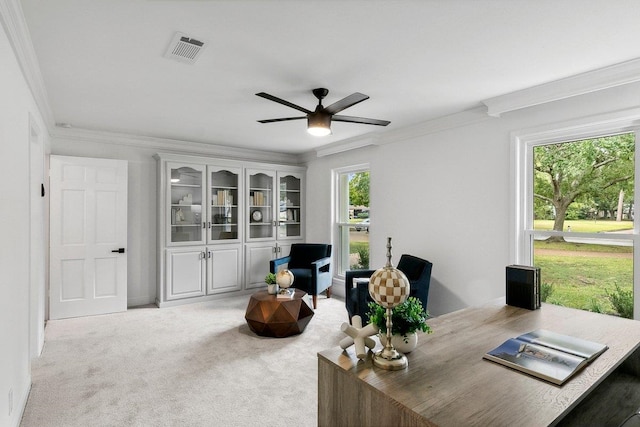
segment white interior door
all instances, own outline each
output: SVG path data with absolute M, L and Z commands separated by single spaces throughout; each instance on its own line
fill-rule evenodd
M 51 155 L 50 167 L 50 319 L 56 319 L 125 311 L 127 307 L 127 256 L 126 252 L 127 236 L 127 162 L 122 160 L 82 158 Z

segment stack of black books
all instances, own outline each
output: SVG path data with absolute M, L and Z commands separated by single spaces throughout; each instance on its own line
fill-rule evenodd
M 534 310 L 540 308 L 541 304 L 540 289 L 540 268 L 536 267 L 520 265 L 510 265 L 506 267 L 506 304 L 514 306 Z

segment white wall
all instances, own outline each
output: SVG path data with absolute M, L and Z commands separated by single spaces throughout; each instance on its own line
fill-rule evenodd
M 632 84 L 504 114 L 499 118 L 490 118 L 465 126 L 416 136 L 396 142 L 394 138 L 404 138 L 400 132 L 390 132 L 381 139 L 382 144 L 310 160 L 308 164 L 307 181 L 308 226 L 307 235 L 309 240 L 325 241 L 331 238 L 330 208 L 333 204 L 330 188 L 332 169 L 367 162 L 371 164 L 371 267 L 376 268 L 385 264 L 386 237 L 392 237 L 395 263 L 402 253 L 410 253 L 434 262 L 428 308 L 433 316 L 490 300 L 504 295 L 504 267 L 513 261 L 510 253 L 512 188 L 510 172 L 511 156 L 511 132 L 533 127 L 559 125 L 563 121 L 637 107 L 640 103 L 640 85 Z M 340 286 L 334 285 L 336 294 L 344 294 Z
M 30 209 L 29 186 L 29 115 L 33 116 L 39 129 L 46 129 L 34 100 L 22 75 L 4 29 L 0 29 L 0 112 L 0 158 L 2 162 L 0 169 L 0 192 L 3 206 L 0 222 L 0 307 L 0 426 L 17 426 L 28 395 L 31 381 L 30 373 L 29 338 L 30 297 L 29 292 L 30 280 L 29 263 Z M 13 396 L 11 408 L 9 404 L 11 391 Z M 49 138 L 45 136 L 46 144 Z

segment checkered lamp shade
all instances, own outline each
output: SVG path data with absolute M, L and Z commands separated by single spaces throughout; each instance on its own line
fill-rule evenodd
M 392 308 L 404 302 L 408 297 L 410 289 L 409 281 L 403 272 L 393 267 L 386 266 L 375 271 L 370 279 L 369 286 L 369 292 L 371 297 L 384 308 Z

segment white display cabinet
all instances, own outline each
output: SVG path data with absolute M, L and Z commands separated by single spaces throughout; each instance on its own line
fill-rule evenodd
M 275 214 L 276 208 L 276 196 L 275 192 L 276 170 L 261 170 L 247 169 L 246 173 L 248 197 L 246 201 L 247 205 L 247 240 L 250 241 L 275 239 L 276 218 Z
M 158 161 L 158 272 L 157 305 L 162 306 L 213 299 L 229 293 L 249 293 L 264 285 L 264 277 L 269 272 L 269 260 L 288 254 L 292 243 L 303 241 L 304 219 L 304 167 L 280 165 L 160 153 L 155 156 Z
M 280 240 L 293 239 L 302 239 L 303 224 L 302 220 L 303 216 L 302 207 L 302 202 L 303 174 L 294 172 L 278 172 L 277 176 L 278 188 L 278 204 L 277 237 Z
M 303 196 L 304 180 L 303 173 L 292 171 L 267 170 L 247 169 L 246 173 L 247 187 L 246 191 L 249 196 L 247 203 L 247 241 L 282 240 L 299 240 L 303 238 Z
M 169 301 L 242 290 L 241 276 L 241 245 L 222 245 L 218 246 L 183 248 L 172 248 L 166 250 L 166 300 Z
M 232 245 L 220 245 L 207 248 L 208 252 L 206 260 L 207 268 L 207 294 L 212 295 L 235 291 L 240 291 L 242 288 L 242 262 L 243 258 L 241 245 L 236 244 Z
M 207 241 L 210 243 L 217 243 L 233 241 L 241 241 L 242 223 L 242 206 L 241 202 L 242 186 L 242 172 L 240 168 L 235 168 L 216 166 L 208 166 L 208 186 L 209 190 L 208 194 L 209 198 L 208 208 L 209 210 L 207 227 L 208 233 Z
M 304 173 L 298 170 L 274 169 L 252 169 L 246 169 L 246 191 L 249 196 L 247 203 L 247 213 L 246 226 L 247 232 L 245 257 L 246 263 L 245 275 L 247 288 L 258 288 L 264 285 L 264 278 L 269 271 L 269 260 L 289 255 L 291 243 L 303 241 L 303 220 L 304 216 L 303 205 Z
M 269 264 L 271 260 L 289 255 L 291 247 L 291 243 L 280 243 L 271 240 L 257 243 L 250 243 L 245 246 L 246 273 L 246 289 L 253 289 L 263 287 L 265 283 L 264 279 L 269 271 Z
M 167 185 L 167 198 L 169 202 L 165 208 L 167 212 L 167 233 L 169 245 L 191 245 L 199 243 L 205 243 L 205 226 L 203 213 L 205 166 L 187 164 L 167 163 L 166 167 L 168 180 Z
M 165 299 L 169 301 L 179 299 L 201 296 L 205 295 L 206 289 L 206 249 L 202 248 L 174 248 L 166 250 L 166 292 Z

